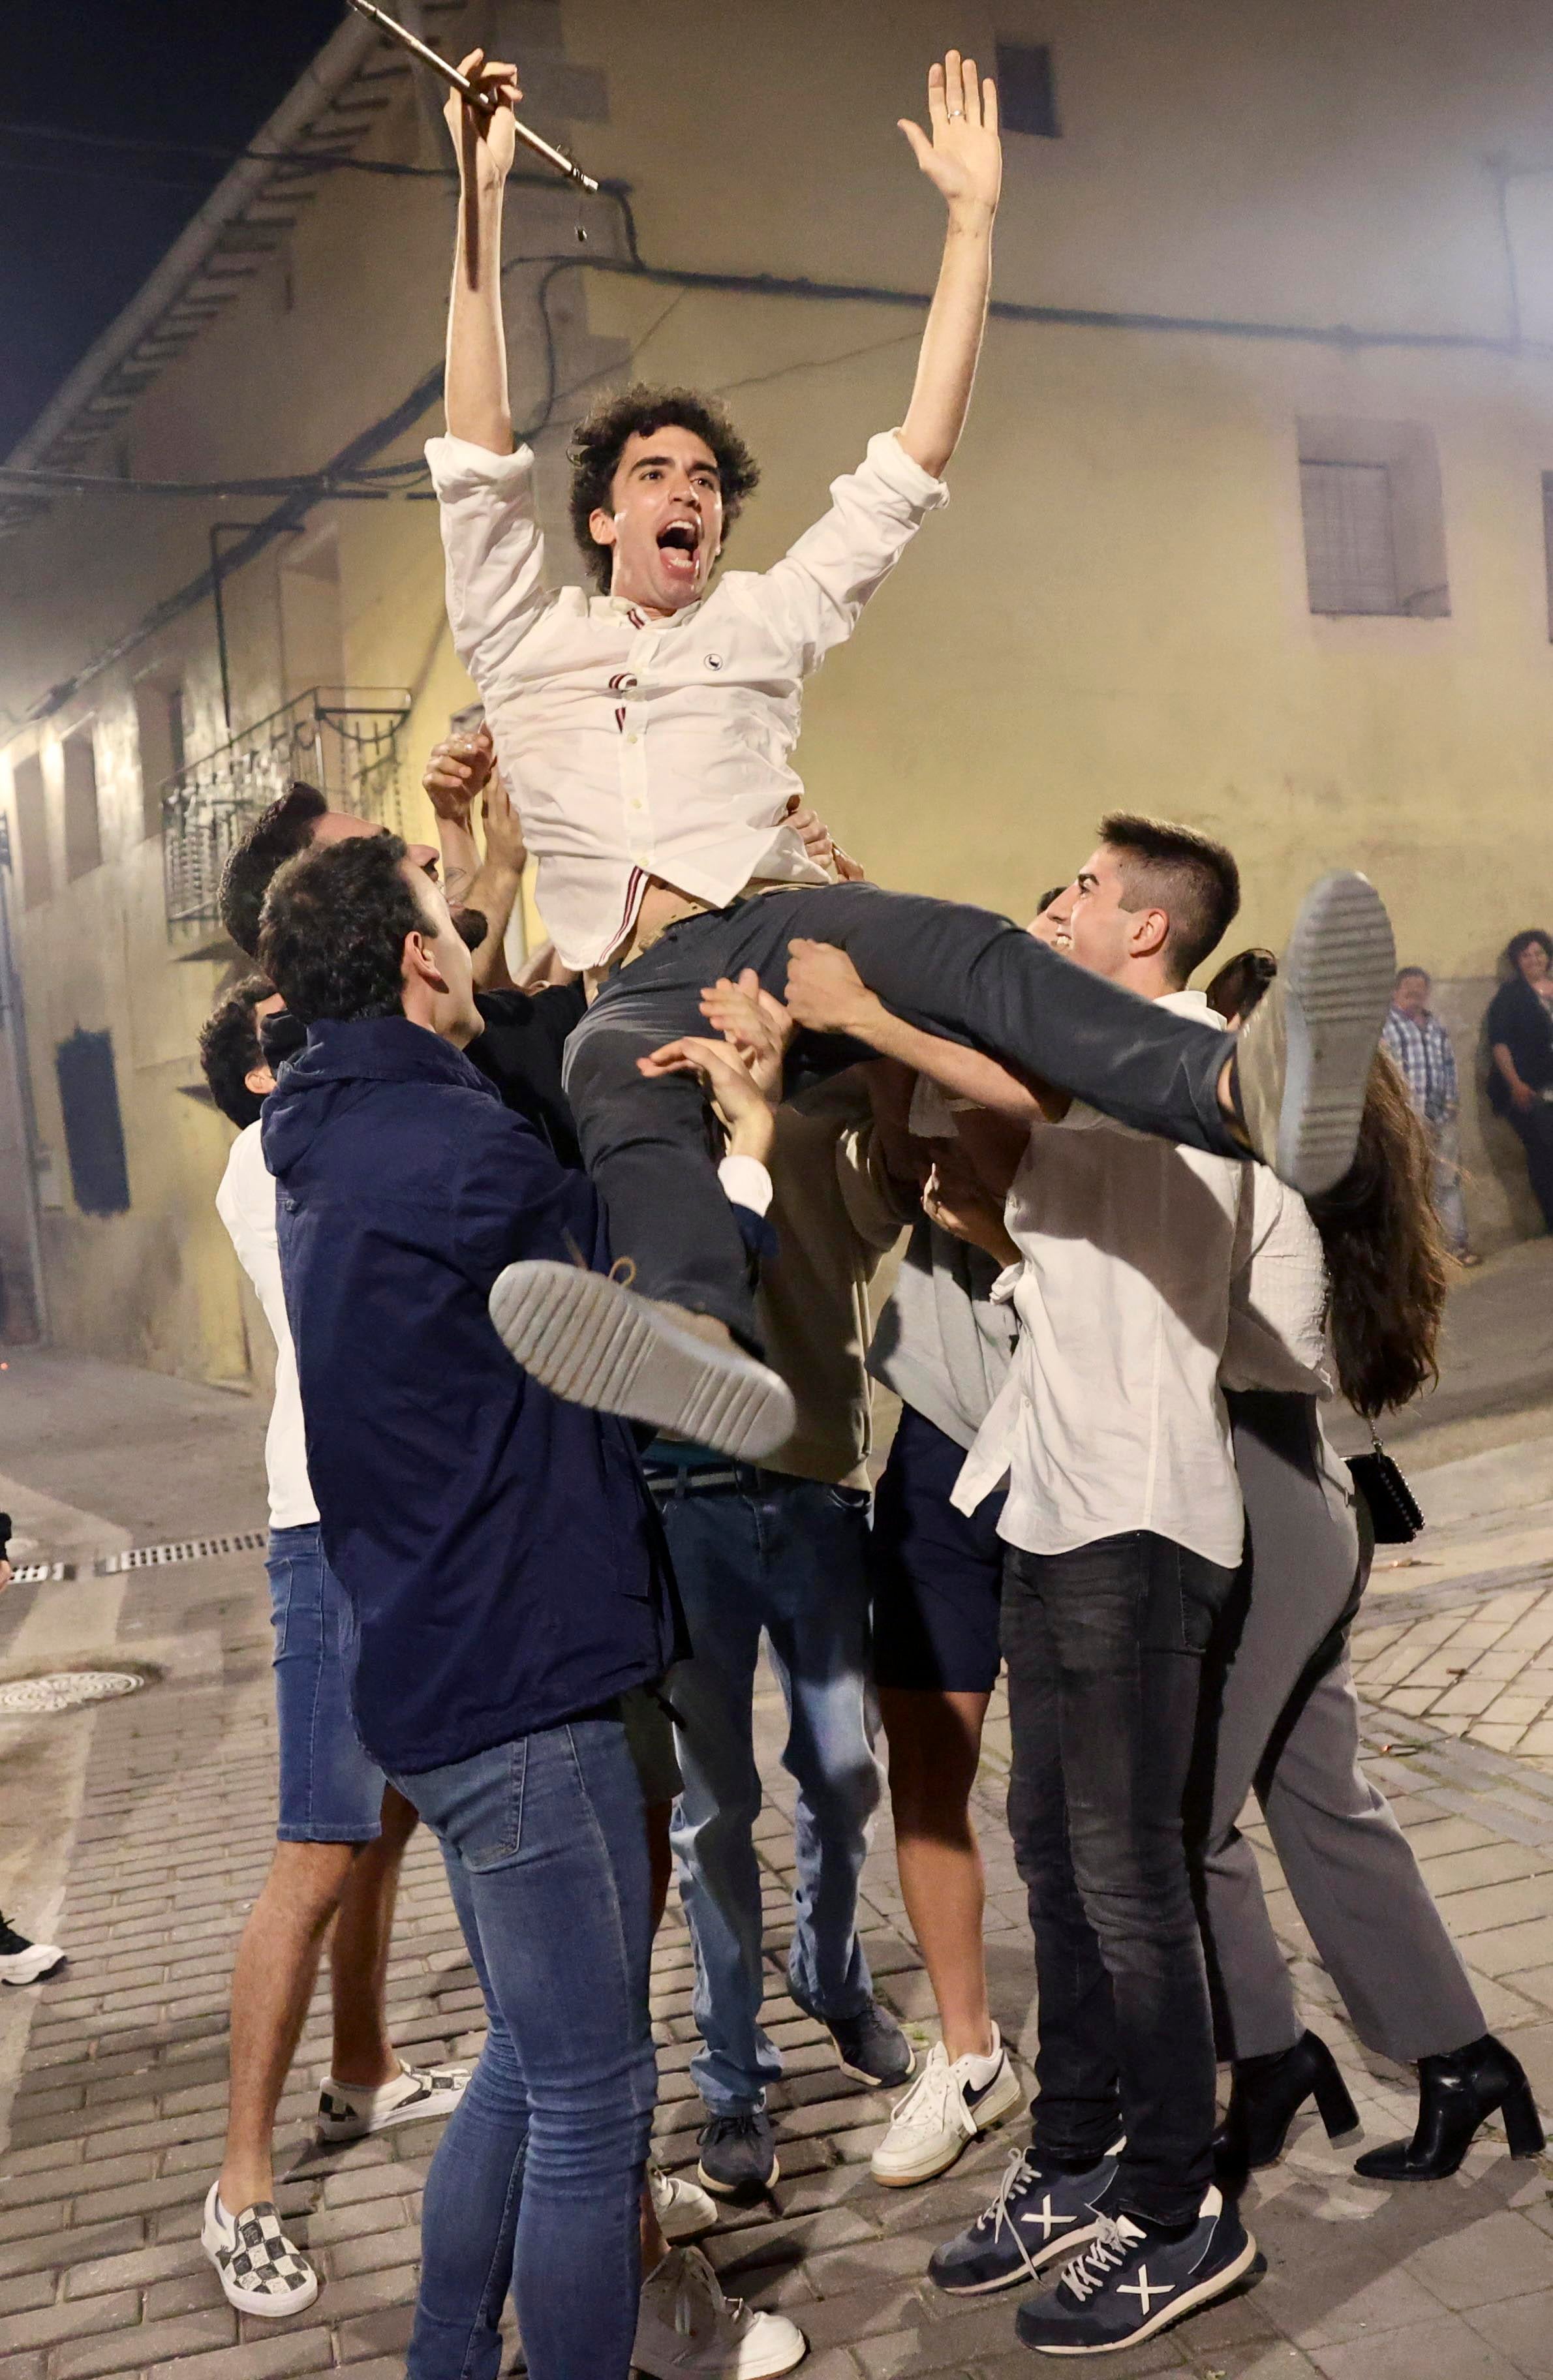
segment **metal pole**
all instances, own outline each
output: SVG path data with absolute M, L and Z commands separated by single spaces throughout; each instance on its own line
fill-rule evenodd
M 34 1315 L 39 1345 L 47 1345 L 51 1334 L 42 1251 L 39 1184 L 40 1146 L 27 1047 L 22 989 L 15 959 L 9 905 L 12 863 L 7 820 L 0 817 L 0 1011 L 24 1146 L 27 1220 Z

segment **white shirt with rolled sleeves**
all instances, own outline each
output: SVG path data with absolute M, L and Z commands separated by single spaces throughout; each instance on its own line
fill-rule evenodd
M 1025 1551 L 1052 1555 L 1130 1531 L 1149 1531 L 1228 1568 L 1242 1559 L 1244 1515 L 1219 1373 L 1229 1330 L 1231 1288 L 1244 1233 L 1244 1164 L 1144 1136 L 1074 1101 L 1062 1123 L 1037 1125 L 1010 1191 L 1004 1220 L 1024 1258 L 1002 1276 L 998 1290 L 1012 1296 L 1021 1325 L 1013 1368 L 965 1461 L 952 1500 L 968 1513 L 1007 1475 L 1009 1487 L 999 1534 Z M 1158 1005 L 1216 1024 L 1201 992 L 1166 994 Z
M 273 1402 L 265 1444 L 271 1525 L 274 1530 L 314 1524 L 319 1519 L 307 1468 L 303 1415 L 296 1358 L 284 1296 L 275 1220 L 276 1185 L 264 1162 L 258 1120 L 240 1132 L 231 1150 L 214 1203 L 260 1301 L 276 1343 Z
M 859 469 L 832 482 L 831 510 L 768 572 L 722 571 L 706 597 L 663 622 L 576 586 L 547 589 L 528 448 L 503 456 L 452 436 L 431 440 L 425 451 L 440 502 L 449 615 L 455 650 L 476 684 L 539 870 L 536 896 L 563 963 L 578 971 L 601 966 L 627 935 L 649 878 L 719 907 L 753 881 L 818 883 L 829 880 L 781 815 L 801 786 L 790 761 L 800 726 L 802 680 L 845 638 L 928 512 L 947 502 L 947 492 L 888 431 L 873 438 Z

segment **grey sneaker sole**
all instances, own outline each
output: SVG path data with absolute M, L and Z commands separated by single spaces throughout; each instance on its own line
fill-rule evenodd
M 508 1352 L 542 1385 L 563 1399 L 653 1425 L 738 1460 L 758 1463 L 791 1437 L 795 1418 L 792 1395 L 778 1375 L 735 1348 L 702 1339 L 649 1300 L 601 1275 L 556 1260 L 535 1260 L 508 1266 L 495 1281 L 488 1303 L 492 1321 Z
M 1242 1033 L 1241 1065 L 1244 1081 L 1277 1063 L 1278 1026 L 1282 1025 L 1285 1046 L 1275 1147 L 1258 1150 L 1281 1180 L 1306 1197 L 1331 1189 L 1353 1162 L 1369 1076 L 1393 988 L 1396 960 L 1393 932 L 1380 895 L 1363 875 L 1342 870 L 1318 880 L 1304 901 L 1274 985 Z M 1270 1108 L 1272 1085 L 1268 1081 L 1254 1104 Z

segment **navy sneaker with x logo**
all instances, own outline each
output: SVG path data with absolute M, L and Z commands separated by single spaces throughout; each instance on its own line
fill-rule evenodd
M 1247 2277 L 1266 2269 L 1254 2239 L 1216 2188 L 1207 2191 L 1196 2221 L 1183 2238 L 1172 2239 L 1124 2216 L 1100 2216 L 1089 2245 L 1065 2266 L 1054 2290 L 1020 2305 L 1015 2324 L 1021 2342 L 1038 2352 L 1069 2356 L 1105 2353 L 1139 2343 L 1231 2291 Z
M 1115 2178 L 1121 2142 L 1094 2168 L 1073 2175 L 1042 2165 L 1034 2150 L 1013 2153 L 995 2199 L 969 2227 L 933 2252 L 928 2276 L 940 2289 L 952 2294 L 986 2294 L 1037 2277 L 1043 2268 L 1093 2239 L 1098 2228 L 1104 2194 Z

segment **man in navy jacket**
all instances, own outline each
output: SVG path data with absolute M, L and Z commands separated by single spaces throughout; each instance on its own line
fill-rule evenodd
M 651 1911 L 640 1792 L 617 1708 L 622 1691 L 661 1675 L 677 1640 L 673 1587 L 626 1423 L 555 1399 L 511 1362 L 486 1313 L 494 1277 L 518 1256 L 606 1262 L 596 1196 L 499 1098 L 458 1046 L 478 1030 L 468 957 L 438 890 L 408 865 L 397 837 L 377 835 L 309 850 L 280 872 L 266 903 L 261 964 L 310 1037 L 265 1106 L 264 1155 L 277 1180 L 281 1254 L 324 1546 L 352 1604 L 358 1633 L 355 1710 L 363 1742 L 442 1838 L 453 1896 L 488 2005 L 488 2045 L 432 2167 L 424 2204 L 422 2280 L 407 2367 L 413 2380 L 489 2380 L 500 2364 L 499 2315 L 510 2273 L 532 2371 L 549 2380 L 626 2380 L 637 2313 L 637 2204 L 655 2087 L 647 1998 Z

